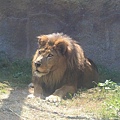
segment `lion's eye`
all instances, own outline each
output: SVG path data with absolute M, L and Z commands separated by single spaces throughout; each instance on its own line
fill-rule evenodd
M 49 55 L 46 57 L 50 58 L 54 55 L 50 54 L 47 54 Z

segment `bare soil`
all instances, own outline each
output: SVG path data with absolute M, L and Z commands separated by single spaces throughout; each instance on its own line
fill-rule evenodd
M 27 96 L 29 94 L 27 90 L 27 88 L 22 89 L 22 88 L 17 89 L 19 88 L 14 89 L 10 88 L 4 93 L 0 93 L 0 120 L 100 120 L 98 119 L 96 113 L 90 112 L 90 108 L 92 112 L 93 107 L 96 112 L 99 107 L 100 107 L 100 102 L 102 102 L 98 100 L 96 103 L 93 99 L 88 99 L 88 93 L 91 97 L 93 93 L 91 91 L 82 93 L 81 94 L 79 97 L 76 96 L 72 99 L 63 100 L 61 103 L 50 103 L 44 100 L 42 100 L 39 98 L 28 99 Z M 90 98 L 94 98 L 94 95 L 93 97 Z

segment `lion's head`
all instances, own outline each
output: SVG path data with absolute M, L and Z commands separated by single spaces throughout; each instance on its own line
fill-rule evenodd
M 33 60 L 34 71 L 32 72 L 36 73 L 34 74 L 40 77 L 58 69 L 58 68 L 62 66 L 62 70 L 65 70 L 68 66 L 72 68 L 73 67 L 75 67 L 75 63 L 78 67 L 78 62 L 82 63 L 84 63 L 80 61 L 83 60 L 84 56 L 82 49 L 76 44 L 75 45 L 75 41 L 71 40 L 71 38 L 65 35 L 58 33 L 57 34 L 53 34 L 38 36 L 38 42 L 39 46 L 38 50 L 37 50 Z M 77 50 L 81 51 L 81 54 L 77 54 Z M 76 51 L 74 50 L 75 48 L 76 46 Z M 79 59 L 74 59 L 76 58 L 81 58 Z

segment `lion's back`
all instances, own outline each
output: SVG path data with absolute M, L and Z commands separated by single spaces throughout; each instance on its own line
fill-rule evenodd
M 87 58 L 86 59 L 86 60 L 83 72 L 82 73 L 81 77 L 78 81 L 78 88 L 82 88 L 80 87 L 84 88 L 88 88 L 95 87 L 97 85 L 99 78 L 98 69 L 96 65 L 91 59 Z

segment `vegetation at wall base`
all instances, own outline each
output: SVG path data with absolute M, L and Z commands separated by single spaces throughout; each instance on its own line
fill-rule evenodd
M 14 61 L 10 61 L 4 64 L 2 62 L 2 64 L 0 68 L 0 82 L 5 83 L 7 81 L 8 84 L 9 82 L 9 85 L 13 87 L 14 86 L 21 86 L 21 87 L 26 85 L 30 83 L 31 81 L 31 61 L 29 60 L 16 60 Z

